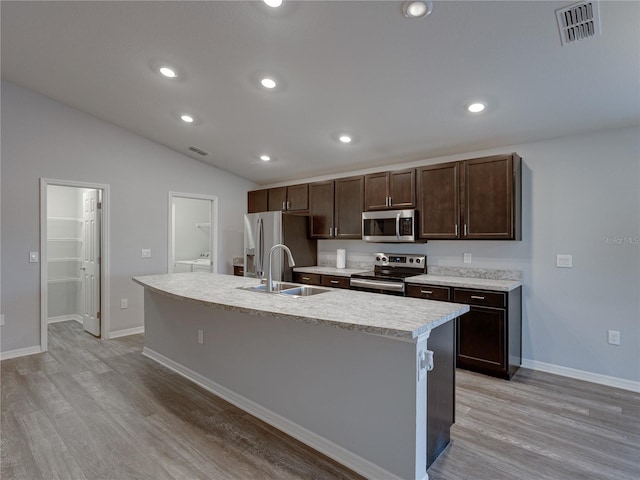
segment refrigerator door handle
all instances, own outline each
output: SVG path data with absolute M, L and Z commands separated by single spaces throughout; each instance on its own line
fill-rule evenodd
M 263 253 L 264 245 L 264 232 L 263 221 L 260 217 L 257 221 L 257 231 L 256 233 L 258 238 L 256 240 L 256 275 L 260 280 L 263 276 L 263 265 L 264 251 Z

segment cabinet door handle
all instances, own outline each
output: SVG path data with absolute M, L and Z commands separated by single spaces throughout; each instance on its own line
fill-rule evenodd
M 330 226 L 329 237 L 332 237 L 333 235 L 333 227 L 331 227 Z
M 303 275 L 302 280 L 306 280 L 306 281 L 310 280 L 310 277 L 304 277 Z
M 431 294 L 434 292 L 427 290 L 420 290 L 420 293 L 425 294 Z
M 335 280 L 331 280 L 330 283 L 333 284 L 339 284 L 340 282 Z
M 458 226 L 459 225 L 455 224 L 455 235 L 457 238 L 458 234 Z
M 282 203 L 282 209 L 283 211 L 286 210 L 286 205 L 284 201 Z
M 483 296 L 479 296 L 471 295 L 470 298 L 480 300 L 485 300 L 485 297 Z
M 467 236 L 467 225 L 465 222 L 464 227 L 464 236 Z
M 290 208 L 290 203 L 288 200 L 286 203 L 286 209 L 289 210 Z
M 392 198 L 390 195 L 388 198 L 388 206 L 391 207 L 392 205 Z

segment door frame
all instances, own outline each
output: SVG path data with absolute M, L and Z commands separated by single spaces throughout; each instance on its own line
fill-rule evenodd
M 168 241 L 167 264 L 167 273 L 173 272 L 173 265 L 175 261 L 174 256 L 174 235 L 173 202 L 174 198 L 184 198 L 198 200 L 204 200 L 211 201 L 210 220 L 209 247 L 211 255 L 211 273 L 217 273 L 219 268 L 218 255 L 218 212 L 218 196 L 213 196 L 169 191 L 168 194 Z
M 48 258 L 47 249 L 48 186 L 58 186 L 102 190 L 101 233 L 100 231 L 101 250 L 100 265 L 101 323 L 100 327 L 101 339 L 105 340 L 109 338 L 110 326 L 110 253 L 109 235 L 110 229 L 110 185 L 45 178 L 40 178 L 40 322 L 41 326 L 40 347 L 42 352 L 48 351 L 48 267 L 47 262 Z

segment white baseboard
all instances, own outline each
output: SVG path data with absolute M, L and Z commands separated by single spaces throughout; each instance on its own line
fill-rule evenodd
M 522 367 L 553 374 L 590 382 L 640 393 L 640 382 L 619 378 L 561 366 L 528 359 L 522 359 Z
M 313 448 L 360 474 L 370 479 L 400 480 L 400 478 L 367 460 L 322 437 L 275 413 L 211 380 L 156 352 L 145 347 L 143 351 L 143 355 L 165 366 L 219 397 L 223 399 Z M 427 474 L 422 480 L 428 480 Z
M 38 345 L 39 346 L 28 347 L 4 352 L 0 352 L 0 360 L 4 360 L 14 358 L 30 355 L 42 353 L 42 348 Z
M 112 339 L 137 334 L 144 333 L 144 326 L 139 326 L 141 327 L 136 327 L 127 329 L 119 330 L 110 332 L 108 336 L 109 339 Z
M 80 315 L 74 314 L 70 314 L 72 315 L 64 315 L 60 316 L 50 317 L 47 320 L 47 324 L 55 323 L 73 320 L 81 324 L 83 323 L 82 316 Z

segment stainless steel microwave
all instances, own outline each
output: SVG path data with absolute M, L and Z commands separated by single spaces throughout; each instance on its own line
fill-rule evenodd
M 362 213 L 362 228 L 363 240 L 370 242 L 395 243 L 407 243 L 419 241 L 417 237 L 417 215 L 415 210 L 411 209 L 401 210 L 370 211 Z

